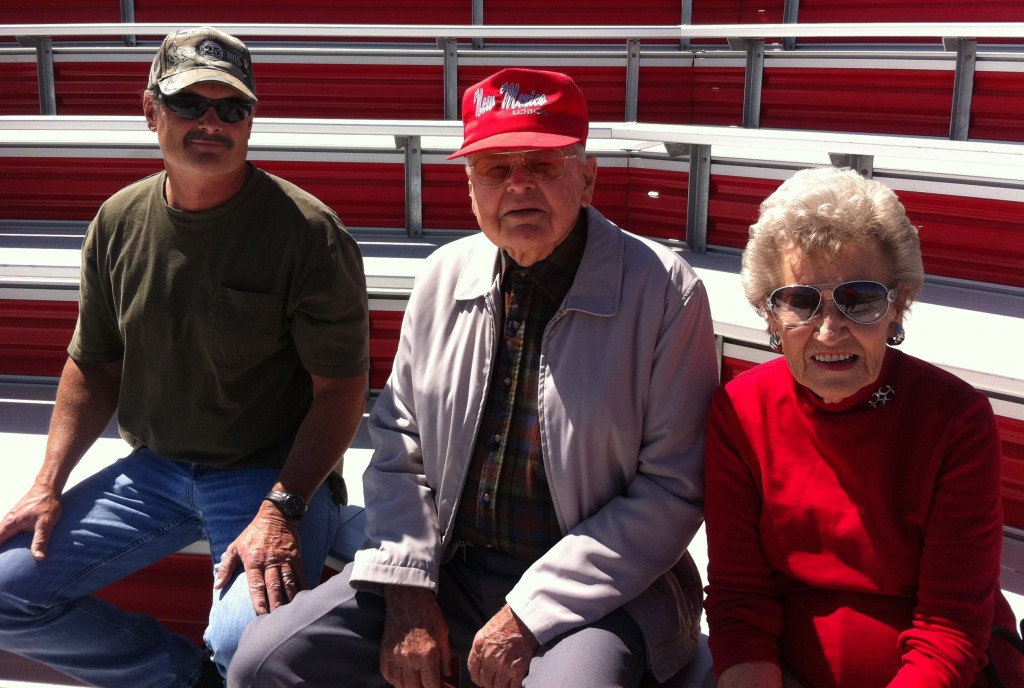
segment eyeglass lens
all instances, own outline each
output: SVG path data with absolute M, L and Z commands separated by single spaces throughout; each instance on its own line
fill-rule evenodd
M 783 325 L 802 325 L 814 318 L 821 308 L 824 292 L 831 292 L 833 301 L 840 312 L 852 320 L 861 324 L 868 324 L 878 321 L 887 313 L 889 305 L 895 298 L 896 290 L 874 281 L 861 280 L 838 284 L 830 289 L 821 290 L 811 285 L 797 285 L 782 287 L 773 291 L 769 298 L 769 307 L 777 321 Z
M 564 174 L 565 158 L 573 158 L 577 156 L 567 156 L 557 149 L 540 149 L 518 152 L 486 153 L 477 157 L 471 164 L 476 181 L 485 186 L 497 186 L 508 180 L 511 176 L 515 161 L 515 156 L 521 157 L 525 168 L 531 177 L 539 181 L 554 181 Z
M 226 123 L 236 123 L 242 121 L 251 115 L 253 108 L 252 101 L 239 98 L 225 98 L 213 100 L 192 93 L 184 93 L 171 96 L 160 96 L 169 111 L 182 118 L 193 120 L 201 118 L 209 108 L 213 107 L 221 120 Z

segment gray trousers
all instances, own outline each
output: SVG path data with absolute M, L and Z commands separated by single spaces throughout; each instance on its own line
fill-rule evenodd
M 228 688 L 294 688 L 298 687 L 375 688 L 388 685 L 379 672 L 379 645 L 384 626 L 385 602 L 379 594 L 354 590 L 349 583 L 351 564 L 344 571 L 313 590 L 300 593 L 294 601 L 249 624 L 228 673 Z M 540 647 L 531 663 L 523 688 L 550 688 L 554 686 L 639 686 L 646 667 L 644 642 L 638 626 L 621 608 L 590 625 L 573 630 Z M 473 687 L 464 663 L 476 633 L 505 603 L 505 596 L 520 578 L 528 565 L 500 552 L 469 547 L 441 567 L 437 598 L 449 628 L 452 652 L 460 658 L 462 688 Z

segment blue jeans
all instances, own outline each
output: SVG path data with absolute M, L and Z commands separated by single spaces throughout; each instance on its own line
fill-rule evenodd
M 125 612 L 91 594 L 203 538 L 209 542 L 212 556 L 211 586 L 222 552 L 250 522 L 279 474 L 277 469 L 226 470 L 168 460 L 142 448 L 69 489 L 62 498 L 62 516 L 53 533 L 46 559 L 37 563 L 29 552 L 31 534 L 22 534 L 0 547 L 0 647 L 46 664 L 92 685 L 124 687 L 193 686 L 200 674 L 203 651 L 187 639 L 174 634 L 150 616 Z M 225 675 L 243 629 L 256 617 L 241 570 L 226 589 L 214 591 L 209 623 L 204 639 L 221 674 Z M 319 488 L 300 527 L 303 565 L 311 585 L 318 581 L 338 524 L 339 507 L 333 503 L 328 486 Z

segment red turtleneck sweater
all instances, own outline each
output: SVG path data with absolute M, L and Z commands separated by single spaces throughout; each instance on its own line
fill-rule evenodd
M 916 687 L 971 686 L 982 664 L 995 608 L 1011 628 L 1014 619 L 999 590 L 1002 519 L 1000 501 L 1000 443 L 989 400 L 962 380 L 927 363 L 889 349 L 877 383 L 836 404 L 826 404 L 794 379 L 781 358 L 748 371 L 716 391 L 710 414 L 706 461 L 706 518 L 709 554 L 709 583 L 706 602 L 712 651 L 717 675 L 735 664 L 754 661 L 780 662 L 810 686 L 912 686 Z M 873 394 L 889 387 L 888 401 L 872 407 Z

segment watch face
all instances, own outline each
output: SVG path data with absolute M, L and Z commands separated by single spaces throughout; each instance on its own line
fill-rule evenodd
M 282 505 L 286 514 L 292 517 L 298 517 L 304 515 L 306 508 L 305 501 L 301 496 L 294 494 L 290 494 L 285 497 Z
M 300 495 L 292 493 L 287 493 L 279 491 L 271 491 L 266 498 L 276 504 L 286 516 L 293 518 L 301 518 L 307 510 L 307 505 L 305 499 Z

